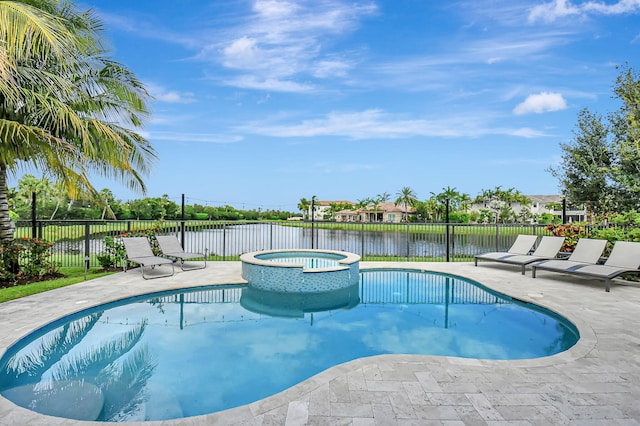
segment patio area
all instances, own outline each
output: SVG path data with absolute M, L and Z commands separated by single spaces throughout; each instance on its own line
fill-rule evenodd
M 640 330 L 637 323 L 640 307 L 640 285 L 616 280 L 609 293 L 604 293 L 602 282 L 540 271 L 538 277 L 522 276 L 517 267 L 495 264 L 450 263 L 360 262 L 360 268 L 383 267 L 413 268 L 450 273 L 473 279 L 495 290 L 552 309 L 573 321 L 580 331 L 581 339 L 574 347 L 563 353 L 546 358 L 514 361 L 494 361 L 415 355 L 384 355 L 356 360 L 329 369 L 281 393 L 248 405 L 204 416 L 165 421 L 128 424 L 167 425 L 422 425 L 428 424 L 469 425 L 514 424 L 523 425 L 603 425 L 640 423 Z M 211 262 L 206 269 L 186 272 L 177 269 L 176 276 L 147 281 L 143 280 L 138 269 L 0 304 L 0 352 L 4 352 L 13 342 L 44 324 L 71 313 L 106 302 L 155 291 L 204 285 L 242 283 L 240 262 Z M 96 423 L 67 420 L 39 415 L 0 398 L 0 425 L 87 425 Z

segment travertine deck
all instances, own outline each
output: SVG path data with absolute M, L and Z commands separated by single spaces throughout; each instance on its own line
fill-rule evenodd
M 601 282 L 542 272 L 537 279 L 520 275 L 518 268 L 486 263 L 476 267 L 468 263 L 388 263 L 362 262 L 360 268 L 384 266 L 413 267 L 456 274 L 476 280 L 496 290 L 541 304 L 566 316 L 578 326 L 582 337 L 576 346 L 562 354 L 546 358 L 515 361 L 485 361 L 443 357 L 388 355 L 361 359 L 332 368 L 284 392 L 249 405 L 209 415 L 169 421 L 144 423 L 158 425 L 369 425 L 483 425 L 487 424 L 546 425 L 555 424 L 603 425 L 640 424 L 640 285 L 614 284 L 610 293 L 604 293 Z M 190 286 L 242 282 L 239 262 L 212 262 L 205 270 L 178 272 L 174 277 L 144 281 L 135 270 L 0 304 L 0 353 L 17 339 L 49 321 L 90 306 L 146 292 Z M 19 407 L 0 397 L 0 425 L 80 425 L 97 424 L 42 416 Z

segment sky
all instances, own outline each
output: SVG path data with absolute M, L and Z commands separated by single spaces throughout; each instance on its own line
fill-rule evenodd
M 637 69 L 640 44 L 640 0 L 576 1 L 471 0 L 462 1 L 382 0 L 157 0 L 96 0 L 77 3 L 82 8 L 92 8 L 105 24 L 105 36 L 114 59 L 130 68 L 149 89 L 151 114 L 142 131 L 159 155 L 146 179 L 147 195 L 131 192 L 117 182 L 95 180 L 97 189 L 109 188 L 121 201 L 166 195 L 178 203 L 184 193 L 187 204 L 230 205 L 242 209 L 272 209 L 296 211 L 300 198 L 356 201 L 386 193 L 394 200 L 403 187 L 410 187 L 421 201 L 450 187 L 474 197 L 485 189 L 514 188 L 527 195 L 560 194 L 559 182 L 548 170 L 559 165 L 562 153 L 560 145 L 571 141 L 580 109 L 586 108 L 604 115 L 620 106 L 612 91 L 621 64 Z

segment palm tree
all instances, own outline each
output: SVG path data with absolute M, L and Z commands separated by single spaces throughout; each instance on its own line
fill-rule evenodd
M 381 194 L 379 194 L 373 199 L 375 204 L 374 206 L 375 212 L 376 222 L 378 219 L 378 210 L 383 203 L 388 202 L 391 197 L 390 193 L 385 192 Z
M 409 187 L 403 187 L 396 195 L 397 197 L 395 203 L 398 206 L 404 206 L 405 212 L 404 211 L 405 220 L 408 221 L 408 208 L 414 206 L 417 200 L 417 196 L 415 192 Z
M 142 192 L 146 189 L 142 178 L 156 154 L 149 143 L 133 129 L 141 127 L 143 118 L 147 113 L 146 100 L 149 93 L 129 70 L 108 58 L 100 37 L 102 24 L 91 11 L 79 12 L 71 2 L 64 0 L 23 0 L 19 1 L 0 1 L 0 113 L 0 243 L 13 240 L 13 231 L 8 210 L 7 176 L 14 173 L 27 163 L 39 170 L 45 170 L 69 192 L 86 192 L 94 197 L 98 193 L 90 183 L 89 175 L 95 174 L 119 180 L 131 189 Z
M 18 180 L 17 193 L 17 197 L 20 202 L 26 206 L 30 206 L 32 202 L 32 193 L 37 193 L 37 201 L 40 201 L 42 208 L 45 204 L 52 193 L 52 183 L 46 178 L 39 179 L 31 174 L 25 174 Z
M 311 204 L 311 202 L 305 198 L 301 198 L 297 206 L 298 209 L 303 213 L 303 217 L 308 217 L 308 210 Z

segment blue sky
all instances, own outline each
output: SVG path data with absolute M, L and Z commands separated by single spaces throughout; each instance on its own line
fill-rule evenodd
M 555 0 L 551 1 L 492 0 L 446 1 L 402 0 L 194 0 L 166 1 L 98 0 L 80 3 L 80 7 L 93 8 L 104 22 L 114 58 L 132 69 L 153 94 L 152 115 L 143 132 L 160 156 L 147 180 L 149 197 L 167 195 L 178 202 L 184 192 L 188 203 L 295 211 L 300 198 L 315 195 L 322 200 L 357 200 L 387 192 L 394 198 L 402 187 L 411 187 L 422 201 L 448 185 L 472 196 L 498 185 L 530 194 L 559 194 L 558 181 L 546 170 L 560 161 L 560 143 L 570 141 L 579 110 L 586 107 L 603 115 L 619 106 L 611 97 L 618 64 L 636 67 L 640 41 L 640 0 L 600 1 Z M 98 188 L 109 187 L 122 201 L 142 197 L 115 183 L 97 181 Z

